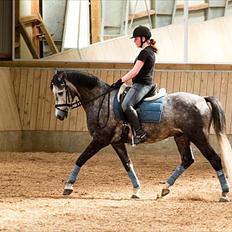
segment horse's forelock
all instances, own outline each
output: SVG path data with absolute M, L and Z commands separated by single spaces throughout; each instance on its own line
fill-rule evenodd
M 64 71 L 57 71 L 53 77 L 52 81 L 51 82 L 51 89 L 53 84 L 54 85 L 58 87 L 60 87 L 63 83 L 64 85 L 64 81 L 66 74 Z

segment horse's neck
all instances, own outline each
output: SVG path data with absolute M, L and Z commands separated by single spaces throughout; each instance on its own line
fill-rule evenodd
M 108 90 L 107 89 L 105 86 L 97 86 L 95 87 L 94 88 L 90 90 L 85 88 L 78 87 L 77 89 L 80 96 L 84 101 L 91 101 L 91 99 L 94 99 L 101 95 Z

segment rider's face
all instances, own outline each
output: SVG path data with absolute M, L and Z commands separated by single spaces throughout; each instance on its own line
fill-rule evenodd
M 134 38 L 134 42 L 137 48 L 138 46 L 138 49 L 141 45 L 141 40 L 140 36 L 138 36 Z

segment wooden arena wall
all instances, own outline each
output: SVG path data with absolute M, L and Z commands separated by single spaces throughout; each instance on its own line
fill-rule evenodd
M 33 62 L 26 63 L 14 62 L 8 67 L 0 67 L 0 76 L 1 80 L 0 91 L 1 96 L 0 101 L 1 112 L 0 117 L 0 130 L 3 134 L 9 132 L 18 132 L 17 139 L 21 138 L 21 147 L 24 138 L 32 136 L 34 132 L 38 133 L 61 132 L 69 133 L 67 132 L 87 132 L 85 113 L 82 108 L 74 109 L 68 118 L 62 122 L 56 119 L 54 115 L 54 103 L 53 96 L 50 90 L 50 83 L 56 67 L 62 68 L 84 70 L 94 74 L 107 83 L 111 84 L 129 70 L 132 64 L 93 64 L 95 63 L 72 64 L 65 62 L 46 63 Z M 209 95 L 213 95 L 219 98 L 225 111 L 227 123 L 226 128 L 226 133 L 232 135 L 232 106 L 231 102 L 232 96 L 232 65 L 191 65 L 157 64 L 154 79 L 158 86 L 166 88 L 168 93 L 181 91 L 193 93 L 203 96 Z M 7 63 L 3 63 L 3 66 L 7 66 Z M 215 133 L 211 128 L 211 134 Z M 33 141 L 34 144 L 40 141 Z M 6 137 L 11 135 L 8 133 Z

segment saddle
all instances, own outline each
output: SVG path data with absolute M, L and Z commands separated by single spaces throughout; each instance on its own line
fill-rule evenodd
M 163 108 L 163 99 L 166 94 L 166 90 L 164 88 L 158 89 L 157 85 L 154 85 L 153 87 L 145 97 L 134 107 L 136 110 L 138 114 L 139 118 L 141 122 L 154 123 L 159 123 L 161 119 Z M 117 117 L 125 122 L 127 121 L 121 107 L 121 104 L 123 100 L 130 88 L 130 87 L 125 84 L 123 84 L 118 91 L 118 92 L 114 100 L 114 112 Z

